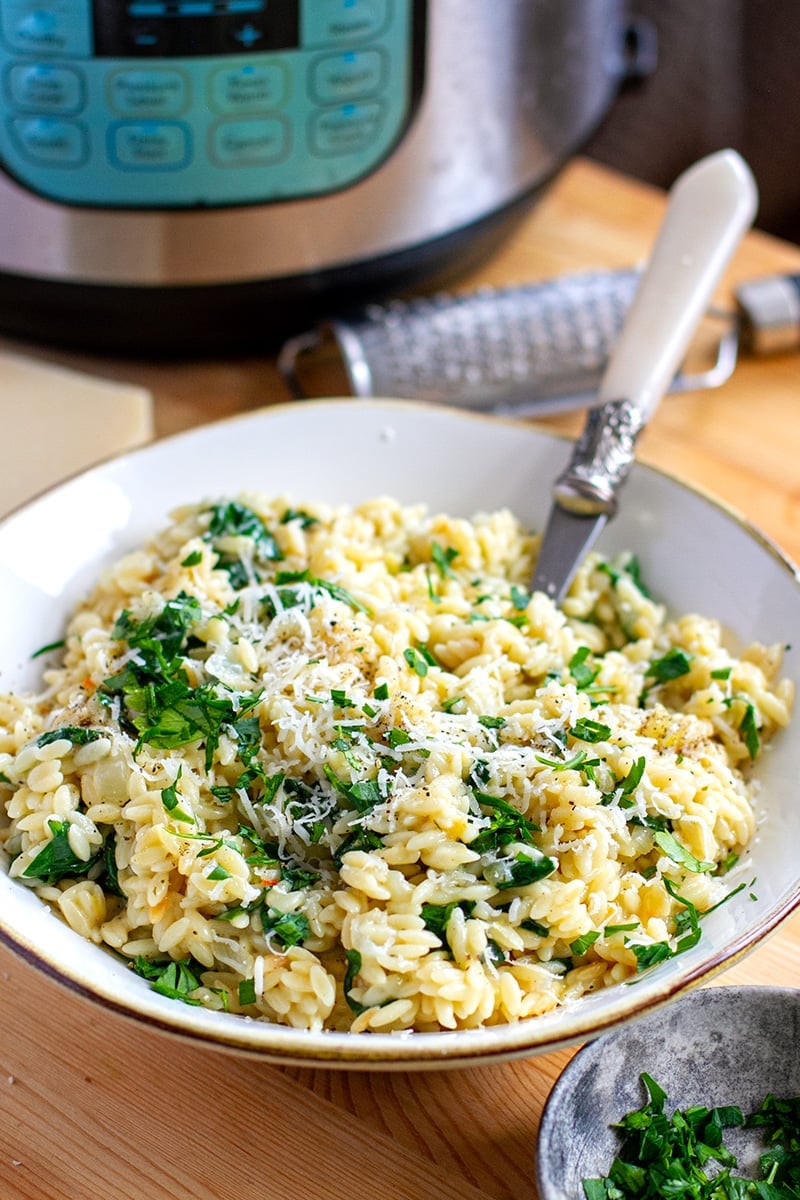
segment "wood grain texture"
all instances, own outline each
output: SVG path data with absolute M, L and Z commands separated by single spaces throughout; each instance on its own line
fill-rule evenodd
M 466 1070 L 391 1074 L 280 1069 L 185 1044 L 131 1024 L 70 995 L 0 947 L 0 1004 L 4 1020 L 0 1053 L 0 1194 L 6 1200 L 81 1200 L 108 1195 L 180 1200 L 420 1200 L 431 1195 L 466 1200 L 535 1200 L 535 1144 L 539 1118 L 550 1088 L 573 1051 Z M 641 458 L 709 490 L 744 513 L 793 557 L 800 561 L 800 356 L 744 361 L 723 389 L 666 398 L 640 445 Z M 644 258 L 659 224 L 663 194 L 588 162 L 573 163 L 490 261 L 462 280 L 461 287 L 526 282 L 573 270 L 629 266 Z M 271 359 L 178 363 L 146 363 L 37 351 L 39 357 L 148 387 L 155 397 L 156 433 L 164 435 L 289 397 Z M 771 939 L 714 982 L 800 986 L 800 914 L 787 921 Z M 734 281 L 800 268 L 800 249 L 754 233 L 742 247 L 719 294 L 724 303 Z M 541 422 L 547 427 L 574 433 L 583 418 L 567 415 Z

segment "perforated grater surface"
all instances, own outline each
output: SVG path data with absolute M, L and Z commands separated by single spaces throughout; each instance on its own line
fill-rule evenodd
M 353 395 L 411 398 L 486 411 L 541 414 L 579 407 L 591 401 L 637 285 L 638 272 L 626 269 L 569 275 L 533 285 L 481 290 L 459 295 L 444 294 L 370 305 L 349 318 L 334 319 L 285 343 L 277 365 L 297 397 L 308 396 L 303 369 L 309 356 L 333 350 L 339 358 Z M 740 287 L 737 312 L 709 314 L 722 323 L 713 367 L 698 373 L 678 373 L 672 391 L 718 386 L 732 373 L 743 334 L 752 350 L 800 347 L 800 285 L 797 277 L 776 277 Z

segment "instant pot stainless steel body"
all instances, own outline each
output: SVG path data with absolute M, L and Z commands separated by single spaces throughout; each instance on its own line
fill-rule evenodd
M 607 110 L 625 70 L 626 5 L 620 0 L 194 0 L 61 0 L 44 10 L 37 0 L 0 0 L 0 53 L 4 117 L 0 145 L 0 328 L 14 334 L 129 352 L 263 346 L 350 301 L 398 290 L 471 260 L 583 141 Z

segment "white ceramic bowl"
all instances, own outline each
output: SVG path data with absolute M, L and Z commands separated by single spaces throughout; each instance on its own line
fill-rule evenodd
M 531 528 L 543 527 L 552 480 L 568 456 L 569 444 L 523 425 L 401 402 L 361 402 L 345 399 L 275 407 L 172 438 L 94 468 L 33 501 L 0 524 L 0 689 L 35 688 L 41 667 L 30 653 L 61 636 L 66 614 L 92 584 L 98 570 L 160 528 L 176 504 L 252 489 L 339 504 L 384 494 L 465 515 L 507 505 Z M 768 814 L 755 840 L 749 877 L 757 876 L 756 901 L 747 889 L 708 917 L 700 944 L 627 985 L 606 989 L 536 1019 L 474 1031 L 398 1034 L 310 1033 L 192 1007 L 161 997 L 111 954 L 79 938 L 28 890 L 0 874 L 0 938 L 72 989 L 118 1012 L 191 1039 L 278 1061 L 366 1067 L 456 1065 L 548 1051 L 573 1041 L 586 1040 L 677 995 L 750 949 L 800 903 L 800 802 L 800 739 L 791 732 L 779 737 L 759 765 Z M 635 550 L 653 592 L 674 610 L 717 616 L 741 641 L 790 642 L 800 626 L 800 581 L 790 564 L 758 533 L 707 497 L 654 470 L 637 466 L 626 486 L 620 514 L 607 528 L 599 545 L 609 551 Z M 798 677 L 798 650 L 789 650 L 785 673 Z

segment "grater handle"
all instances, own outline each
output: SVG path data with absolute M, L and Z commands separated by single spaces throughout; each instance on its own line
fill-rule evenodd
M 735 292 L 738 310 L 742 343 L 746 349 L 756 354 L 776 353 L 800 348 L 800 274 L 786 274 L 757 279 L 739 285 Z

